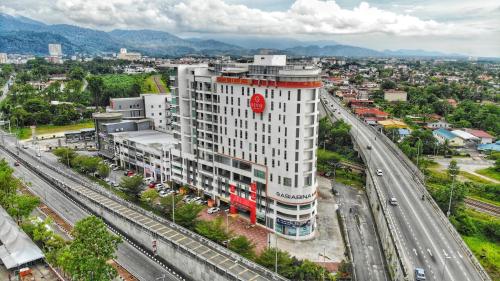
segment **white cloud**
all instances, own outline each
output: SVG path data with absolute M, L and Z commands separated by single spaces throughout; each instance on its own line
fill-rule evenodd
M 53 23 L 69 23 L 107 30 L 115 28 L 150 28 L 173 31 L 271 35 L 322 35 L 380 33 L 404 36 L 414 36 L 468 34 L 472 29 L 450 23 L 444 23 L 433 20 L 424 20 L 404 12 L 398 13 L 370 6 L 366 1 L 351 9 L 342 8 L 333 0 L 328 1 L 312 0 L 297 0 L 285 11 L 266 11 L 239 4 L 229 4 L 221 0 L 55 0 L 2 0 L 5 9 L 14 10 L 20 14 Z M 473 32 L 480 32 L 483 30 L 475 28 Z
M 288 10 L 280 12 L 267 12 L 257 9 L 251 9 L 244 5 L 230 5 L 221 0 L 191 0 L 178 3 L 169 11 L 172 18 L 175 18 L 178 28 L 185 31 L 264 34 L 277 35 L 312 34 L 322 34 L 326 35 L 339 34 L 355 34 L 379 32 L 404 36 L 427 35 L 440 35 L 454 33 L 457 27 L 452 24 L 439 23 L 433 20 L 422 20 L 414 16 L 387 11 L 372 7 L 368 3 L 363 2 L 352 10 L 342 8 L 334 1 L 304 0 L 297 0 Z

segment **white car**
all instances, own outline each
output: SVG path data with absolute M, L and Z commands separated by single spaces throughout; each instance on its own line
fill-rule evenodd
M 381 169 L 377 169 L 376 173 L 378 177 L 379 176 L 383 176 L 383 173 Z
M 220 208 L 218 207 L 212 207 L 208 209 L 207 208 L 207 213 L 210 214 L 214 214 L 219 212 L 220 210 Z
M 398 202 L 396 198 L 395 197 L 391 197 L 389 200 L 389 203 L 394 206 L 397 206 L 398 204 Z
M 163 184 L 159 183 L 155 185 L 155 189 L 159 191 L 160 190 L 164 189 L 165 187 Z
M 169 193 L 163 190 L 162 189 L 159 193 L 159 196 L 163 198 L 163 197 L 167 197 L 169 194 Z

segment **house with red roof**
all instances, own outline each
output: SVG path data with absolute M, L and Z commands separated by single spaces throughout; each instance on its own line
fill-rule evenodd
M 361 118 L 366 121 L 370 121 L 370 123 L 374 122 L 376 124 L 377 121 L 384 120 L 388 118 L 389 114 L 376 108 L 356 108 L 355 110 L 354 108 L 354 113 Z
M 464 131 L 465 131 L 476 137 L 480 140 L 480 144 L 489 144 L 493 143 L 494 139 L 495 138 L 483 130 L 473 129 L 464 129 Z

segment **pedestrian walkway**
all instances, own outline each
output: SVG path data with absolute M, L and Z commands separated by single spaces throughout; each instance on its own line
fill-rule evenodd
M 298 259 L 307 259 L 317 263 L 323 266 L 332 272 L 336 271 L 340 262 L 344 259 L 344 246 L 336 213 L 337 205 L 331 191 L 331 184 L 329 180 L 325 178 L 319 177 L 318 198 L 318 210 L 316 235 L 313 239 L 302 241 L 291 240 L 281 237 L 278 238 L 277 247 L 282 250 L 289 252 L 291 256 L 295 256 Z M 276 236 L 262 226 L 250 226 L 249 219 L 241 215 L 229 215 L 229 230 L 236 235 L 244 235 L 256 245 L 256 252 L 260 254 L 267 246 L 275 247 L 276 243 Z M 221 216 L 225 227 L 227 219 L 225 212 L 208 215 L 205 209 L 198 217 L 203 220 L 213 220 Z

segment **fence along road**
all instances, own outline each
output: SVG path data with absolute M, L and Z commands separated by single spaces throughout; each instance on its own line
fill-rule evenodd
M 140 208 L 93 184 L 89 184 L 87 180 L 83 179 L 72 171 L 67 171 L 67 167 L 55 167 L 21 149 L 19 155 L 15 153 L 16 148 L 6 141 L 3 149 L 41 176 L 94 202 L 108 211 L 125 218 L 129 221 L 149 231 L 158 237 L 176 245 L 181 249 L 189 253 L 195 258 L 202 260 L 216 268 L 218 273 L 226 275 L 223 277 L 233 280 L 255 281 L 274 280 L 288 280 L 271 271 L 234 253 L 219 245 L 203 237 Z M 178 270 L 186 270 L 184 267 Z M 151 245 L 143 245 L 149 247 Z

